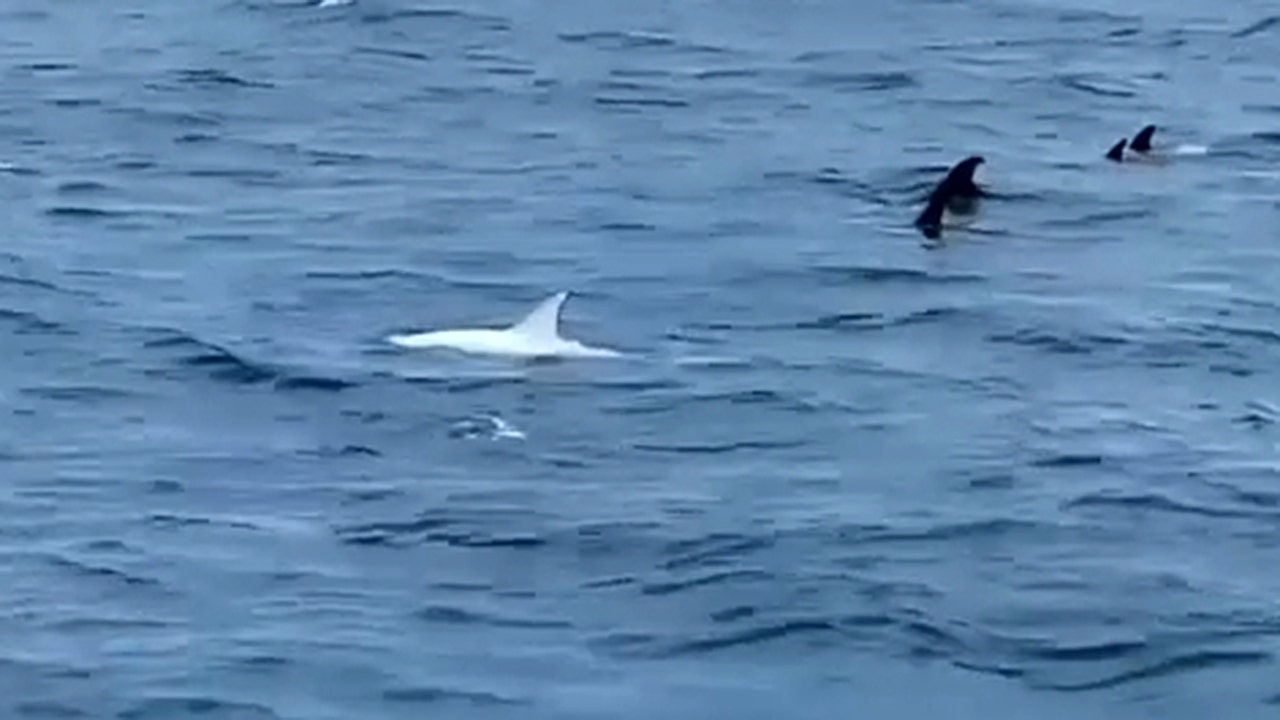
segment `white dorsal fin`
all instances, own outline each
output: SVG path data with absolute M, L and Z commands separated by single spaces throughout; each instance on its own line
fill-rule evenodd
M 558 337 L 559 320 L 562 307 L 569 294 L 567 291 L 561 291 L 545 299 L 530 313 L 522 320 L 511 328 L 512 331 L 534 338 L 550 340 Z

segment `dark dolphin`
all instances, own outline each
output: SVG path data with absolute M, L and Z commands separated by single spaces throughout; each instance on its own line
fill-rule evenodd
M 1106 158 L 1115 162 L 1122 162 L 1123 158 L 1123 154 L 1127 141 L 1125 138 L 1121 138 L 1106 154 Z
M 1151 140 L 1156 129 L 1156 125 L 1147 125 L 1138 132 L 1129 144 L 1131 150 L 1145 153 L 1152 150 Z
M 915 224 L 927 238 L 934 239 L 940 236 L 944 211 L 960 214 L 968 214 L 975 211 L 977 200 L 985 194 L 973 181 L 973 176 L 977 166 L 985 162 L 984 156 L 975 155 L 964 159 L 955 165 L 933 190 L 926 206 L 915 220 Z
M 1127 144 L 1128 155 L 1126 157 L 1126 140 L 1122 139 L 1113 146 L 1106 154 L 1106 158 L 1115 162 L 1123 162 L 1126 158 L 1131 159 L 1156 159 L 1151 156 L 1153 149 L 1151 142 L 1152 138 L 1157 128 L 1155 125 L 1145 125 Z

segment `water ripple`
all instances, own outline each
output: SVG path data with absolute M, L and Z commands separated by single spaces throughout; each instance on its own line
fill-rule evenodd
M 118 716 L 120 720 L 154 720 L 199 717 L 232 720 L 282 720 L 280 716 L 267 707 L 257 704 L 228 701 L 206 696 L 175 696 L 148 699 L 122 711 Z
M 230 0 L 218 3 L 33 3 L 7 11 L 1 137 L 0 331 L 9 344 L 0 378 L 0 717 L 228 718 L 519 715 L 541 717 L 819 716 L 821 706 L 874 706 L 885 716 L 927 716 L 917 699 L 982 697 L 986 716 L 1252 717 L 1275 706 L 1280 482 L 1277 466 L 1280 256 L 1272 232 L 1280 217 L 1272 8 L 1149 3 L 1100 10 L 1081 3 L 588 3 Z M 394 352 L 380 339 L 408 324 L 489 324 L 560 288 L 591 299 L 566 310 L 565 334 L 627 344 L 627 362 L 538 362 Z M 973 152 L 988 158 L 977 179 L 989 192 L 974 226 L 925 251 L 911 222 L 951 163 Z M 1106 163 L 1102 152 L 1152 121 L 1167 164 Z
M 487 614 L 452 606 L 430 606 L 418 611 L 417 617 L 428 622 L 456 625 L 469 625 L 474 624 L 508 628 L 539 629 L 563 629 L 572 627 L 571 622 L 560 620 L 509 617 L 493 614 Z
M 469 691 L 432 687 L 400 687 L 386 690 L 382 694 L 383 699 L 395 703 L 408 703 L 433 705 L 455 703 L 478 706 L 509 706 L 526 704 L 517 700 L 508 698 L 494 693 Z

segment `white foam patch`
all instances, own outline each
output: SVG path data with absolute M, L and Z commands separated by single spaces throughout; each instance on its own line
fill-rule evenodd
M 461 420 L 453 425 L 450 431 L 453 436 L 471 439 L 483 437 L 493 441 L 505 439 L 522 440 L 528 439 L 526 434 L 506 421 L 495 413 Z
M 1202 156 L 1208 154 L 1208 148 L 1205 146 L 1187 144 L 1185 145 L 1178 146 L 1175 151 L 1175 155 L 1185 155 Z
M 527 437 L 523 431 L 521 431 L 508 423 L 500 417 L 495 415 L 488 418 L 494 424 L 494 435 L 495 439 L 506 438 L 523 440 Z

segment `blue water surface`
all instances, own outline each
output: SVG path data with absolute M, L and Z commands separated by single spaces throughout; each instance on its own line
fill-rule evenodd
M 1273 718 L 1280 714 L 1280 72 L 1280 6 L 1272 0 L 1006 0 L 871 2 L 743 0 L 357 0 L 353 3 L 4 1 L 0 57 L 0 718 L 347 720 L 351 718 Z M 627 353 L 618 360 L 531 361 L 398 349 L 386 337 L 419 329 L 512 323 L 556 290 L 571 291 L 562 322 L 566 335 Z M 992 194 L 972 224 L 928 245 L 910 223 L 946 167 L 974 152 L 987 158 L 977 178 Z M 1170 163 L 1114 165 L 1101 154 L 1151 121 Z

